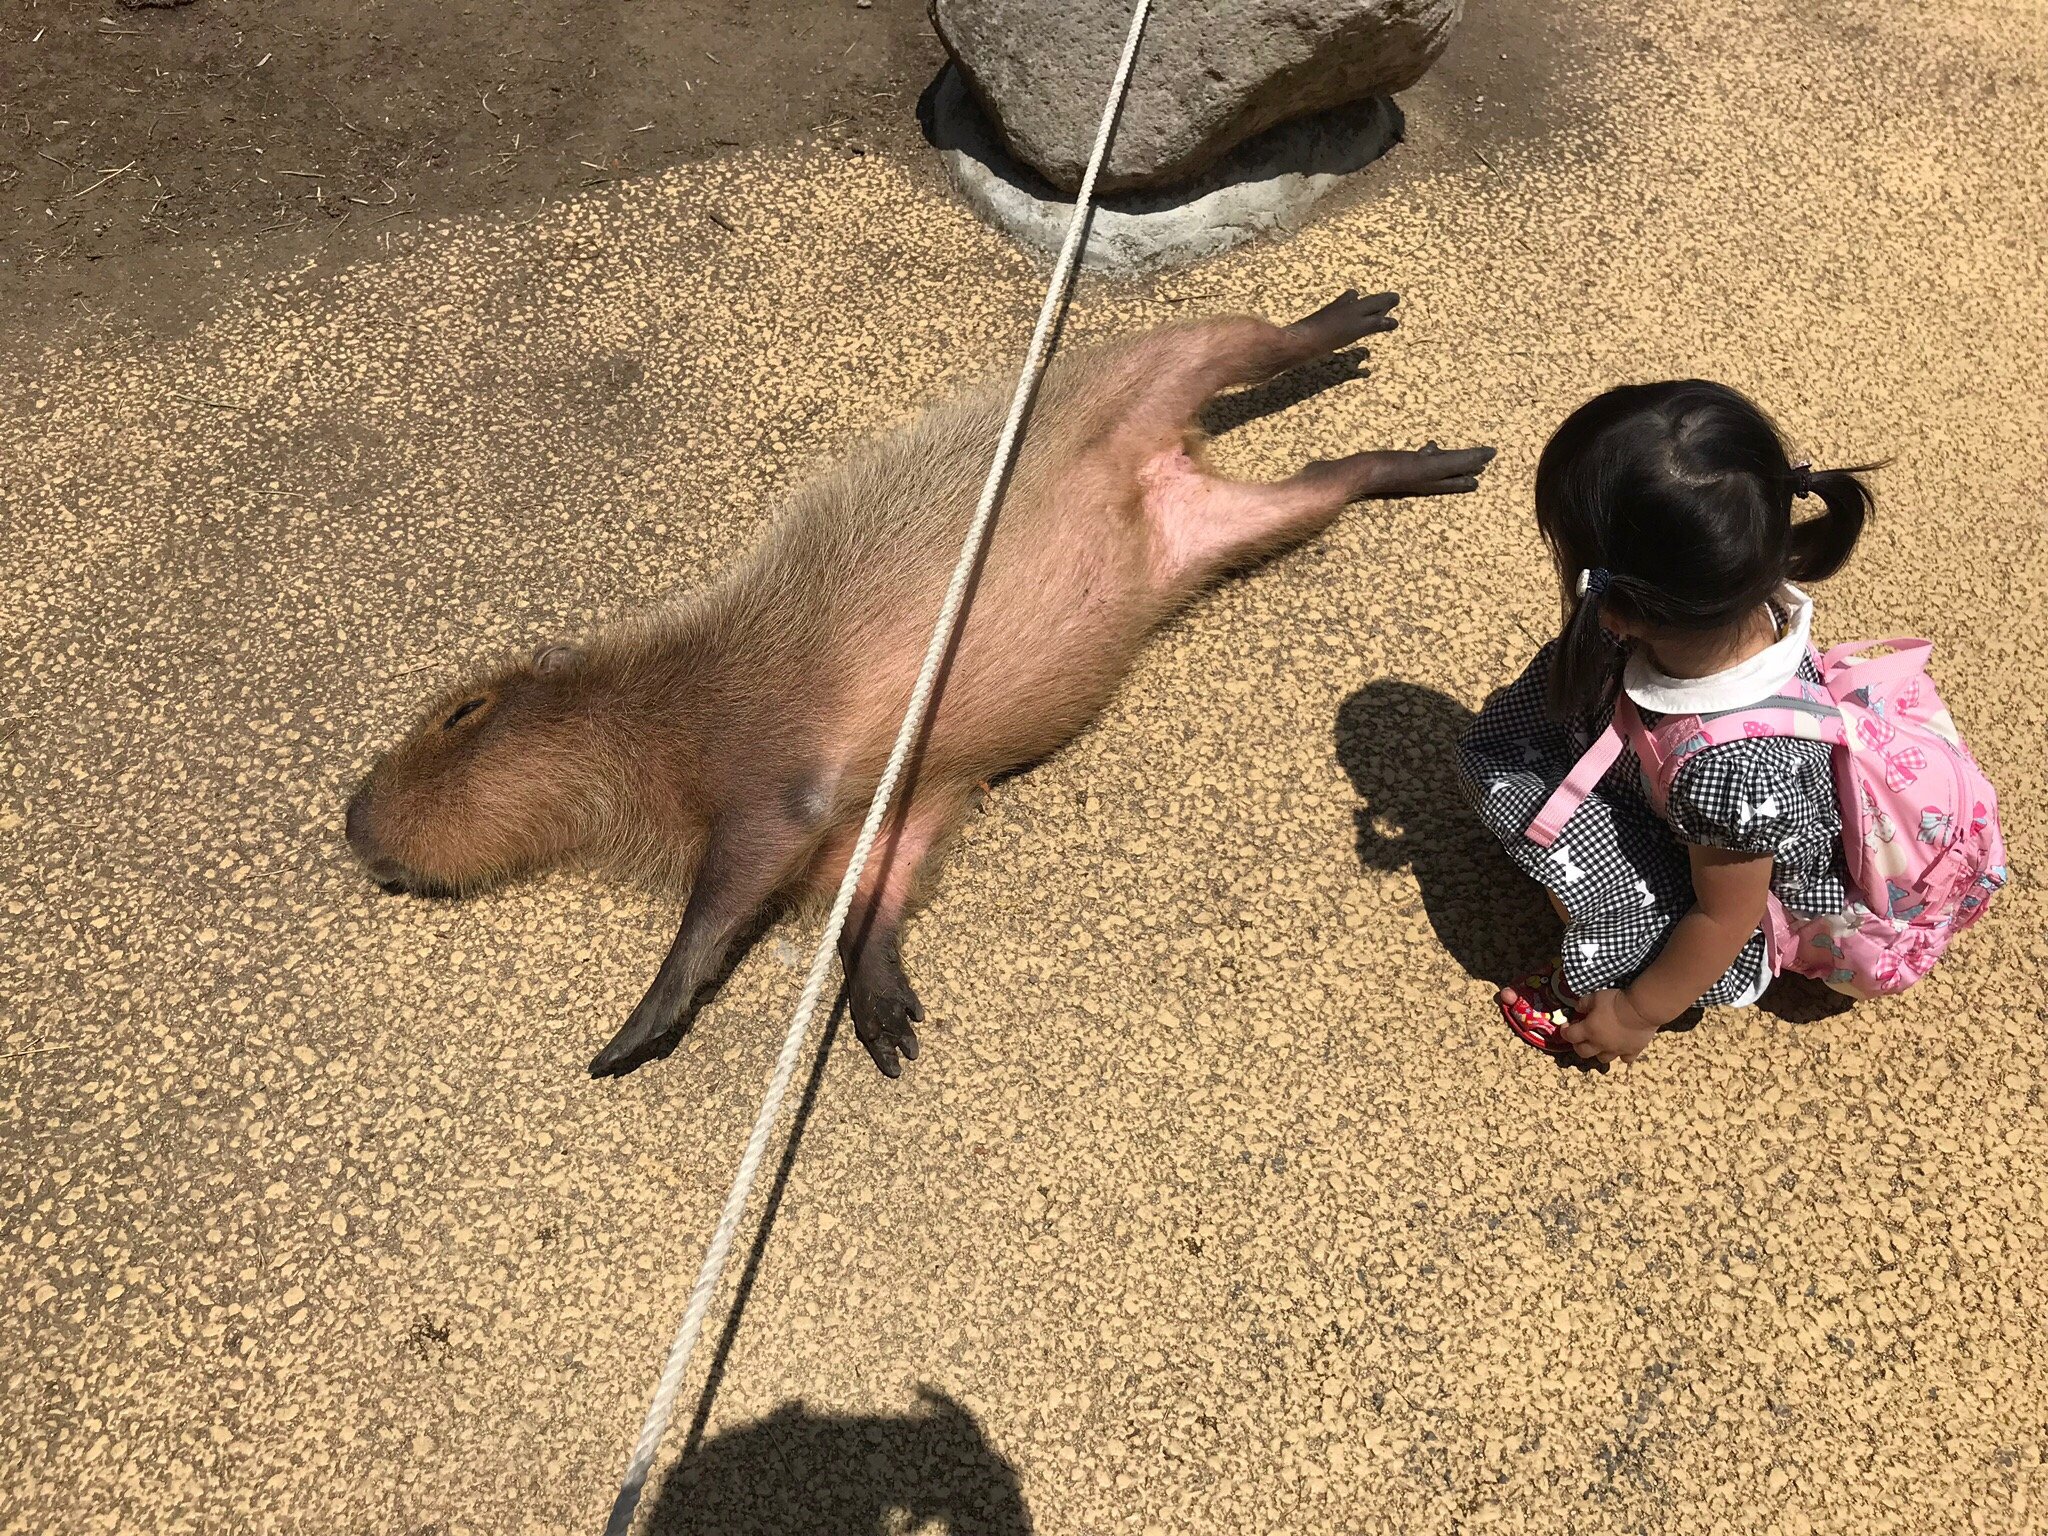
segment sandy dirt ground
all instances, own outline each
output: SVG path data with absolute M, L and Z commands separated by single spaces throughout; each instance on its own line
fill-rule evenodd
M 1402 290 L 1406 320 L 1364 370 L 1224 434 L 1217 457 L 1248 476 L 1356 446 L 1490 440 L 1503 452 L 1477 497 L 1357 508 L 1314 544 L 1210 596 L 1161 633 L 1102 723 L 1050 764 L 998 788 L 907 937 L 906 964 L 932 1015 L 924 1058 L 888 1085 L 843 1030 L 826 1038 L 764 1240 L 741 1250 L 648 1503 L 649 1528 L 675 1533 L 1422 1533 L 2034 1533 L 2048 1521 L 2048 916 L 2042 488 L 2048 457 L 2048 25 L 2035 2 L 1702 6 L 1557 0 L 1531 38 L 1550 60 L 1493 119 L 1477 53 L 1409 104 L 1412 142 L 1307 233 L 1146 285 L 1086 283 L 1068 328 L 1075 340 L 1230 307 L 1290 317 L 1352 283 Z M 664 899 L 566 875 L 454 906 L 384 897 L 347 860 L 339 809 L 372 754 L 456 671 L 702 579 L 739 556 L 807 465 L 1021 353 L 1042 276 L 948 200 L 918 153 L 766 145 L 596 187 L 531 212 L 449 212 L 374 250 L 227 241 L 111 268 L 89 313 L 59 305 L 0 332 L 0 1148 L 0 1528 L 10 1532 L 551 1532 L 598 1529 L 797 989 L 808 929 L 772 930 L 669 1060 L 615 1083 L 582 1072 L 645 986 L 675 917 Z M 1820 596 L 1826 638 L 1917 632 L 2006 804 L 2016 884 L 1936 976 L 1897 1002 L 1836 1012 L 1797 992 L 1664 1038 L 1630 1071 L 1561 1070 L 1507 1036 L 1486 998 L 1554 934 L 1463 809 L 1450 775 L 1454 734 L 1555 622 L 1528 504 L 1536 450 L 1569 407 L 1617 379 L 1701 372 L 1753 391 L 1821 464 L 1891 456 L 1862 552 Z
M 0 280 L 24 277 L 12 305 L 68 306 L 149 323 L 190 283 L 139 284 L 133 260 L 161 252 L 176 260 L 212 240 L 259 244 L 273 263 L 300 249 L 351 257 L 402 243 L 419 221 L 454 212 L 509 208 L 530 216 L 552 201 L 684 160 L 805 139 L 852 151 L 909 145 L 917 136 L 909 106 L 944 56 L 916 0 L 660 0 L 497 0 L 13 0 L 0 14 L 0 50 L 12 63 L 0 76 Z

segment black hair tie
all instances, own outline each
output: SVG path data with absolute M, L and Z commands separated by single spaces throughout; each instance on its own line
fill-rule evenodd
M 1803 498 L 1814 494 L 1813 485 L 1813 471 L 1811 463 L 1800 463 L 1792 466 L 1791 478 L 1794 497 Z
M 1611 573 L 1605 568 L 1592 568 L 1581 571 L 1577 584 L 1578 595 L 1596 604 L 1610 587 Z

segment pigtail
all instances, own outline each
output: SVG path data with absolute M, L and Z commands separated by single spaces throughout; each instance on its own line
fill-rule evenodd
M 1604 568 L 1584 573 L 1585 583 L 1555 645 L 1547 683 L 1548 700 L 1554 719 L 1575 723 L 1593 718 L 1612 698 L 1619 684 L 1623 656 L 1601 627 L 1600 613 L 1614 580 Z
M 1787 548 L 1787 576 L 1795 582 L 1815 582 L 1833 575 L 1845 564 L 1855 546 L 1874 500 L 1871 492 L 1860 476 L 1879 466 L 1865 465 L 1851 468 L 1814 471 L 1802 466 L 1795 470 L 1794 491 L 1799 496 L 1813 495 L 1823 502 L 1825 510 L 1820 516 L 1792 523 Z

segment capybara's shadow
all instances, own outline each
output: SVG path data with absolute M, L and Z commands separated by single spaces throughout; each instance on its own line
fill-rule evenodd
M 1355 691 L 1340 706 L 1334 729 L 1336 755 L 1362 802 L 1355 810 L 1357 856 L 1365 869 L 1387 871 L 1412 869 L 1423 909 L 1440 943 L 1469 975 L 1503 986 L 1524 974 L 1556 947 L 1558 924 L 1539 889 L 1512 866 L 1467 801 L 1456 773 L 1457 740 L 1474 720 L 1473 712 L 1437 690 L 1405 681 L 1380 678 Z
M 1258 385 L 1219 396 L 1203 407 L 1199 419 L 1203 432 L 1218 438 L 1251 422 L 1280 413 L 1340 385 L 1368 376 L 1368 351 L 1362 345 L 1321 357 Z
M 1032 1526 L 1016 1468 L 991 1445 L 974 1417 L 954 1399 L 928 1388 L 920 1388 L 918 1409 L 904 1415 L 841 1415 L 817 1413 L 798 1400 L 786 1403 L 764 1418 L 720 1433 L 686 1453 L 664 1479 L 645 1527 L 654 1536 L 891 1536 L 900 1531 L 943 1533 L 947 1536 L 1031 1536 Z

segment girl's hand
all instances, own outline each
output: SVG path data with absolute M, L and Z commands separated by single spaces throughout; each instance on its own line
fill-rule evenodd
M 1621 990 L 1599 990 L 1581 1003 L 1578 1017 L 1564 1027 L 1563 1036 L 1581 1059 L 1595 1059 L 1604 1064 L 1619 1060 L 1633 1062 L 1655 1037 L 1661 1025 L 1645 1017 Z

